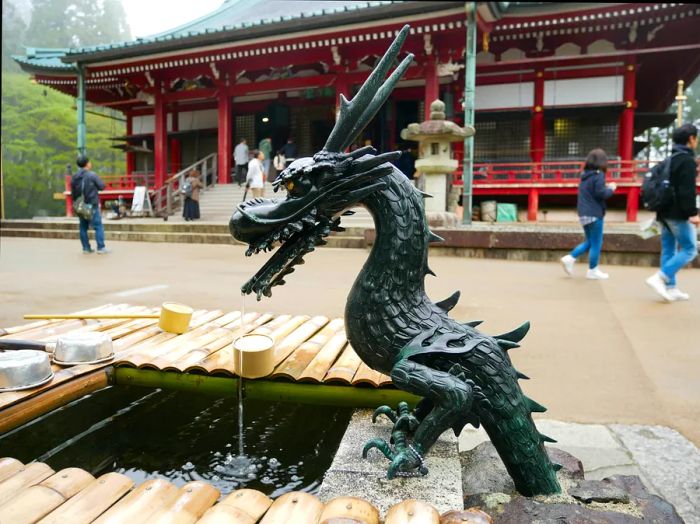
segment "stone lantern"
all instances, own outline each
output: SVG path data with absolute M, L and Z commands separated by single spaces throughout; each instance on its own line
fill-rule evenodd
M 452 158 L 452 149 L 451 142 L 463 141 L 465 137 L 474 135 L 475 131 L 472 127 L 463 128 L 454 123 L 445 119 L 445 104 L 440 100 L 434 100 L 430 106 L 430 119 L 420 123 L 410 123 L 407 128 L 402 130 L 400 135 L 402 139 L 419 142 L 419 158 L 415 165 L 417 171 L 425 176 L 425 191 L 434 197 L 425 200 L 425 206 L 426 214 L 433 215 L 444 215 L 448 208 L 448 197 L 451 185 L 450 173 L 458 168 L 458 161 Z M 432 220 L 429 215 L 429 222 L 443 222 L 443 225 L 451 225 L 446 222 L 457 222 L 447 218 Z

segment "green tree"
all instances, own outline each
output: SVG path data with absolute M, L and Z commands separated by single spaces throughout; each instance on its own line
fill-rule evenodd
M 78 47 L 128 40 L 131 38 L 125 12 L 120 0 L 33 0 L 32 14 L 26 38 L 32 46 L 53 48 Z
M 65 191 L 66 165 L 70 164 L 74 170 L 76 121 L 73 98 L 43 86 L 31 83 L 25 74 L 2 73 L 2 147 L 6 212 L 7 218 L 23 218 L 43 214 L 58 216 L 65 214 L 65 202 L 54 199 L 54 194 Z M 113 155 L 110 137 L 125 133 L 124 123 L 89 114 L 87 118 L 88 138 L 88 153 L 99 176 L 124 172 L 124 155 Z
M 27 27 L 18 10 L 14 3 L 8 0 L 2 0 L 2 71 L 19 71 L 19 68 L 11 57 L 12 55 L 22 53 L 22 45 Z

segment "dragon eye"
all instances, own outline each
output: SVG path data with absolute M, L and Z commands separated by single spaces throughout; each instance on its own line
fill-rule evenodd
M 287 191 L 291 192 L 294 188 L 294 182 L 292 181 L 290 181 L 286 183 L 286 187 Z

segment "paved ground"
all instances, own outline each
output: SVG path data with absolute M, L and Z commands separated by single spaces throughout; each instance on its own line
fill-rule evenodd
M 528 318 L 534 325 L 522 348 L 511 351 L 515 365 L 534 380 L 524 383 L 526 394 L 550 408 L 547 417 L 573 422 L 669 425 L 700 446 L 700 306 L 700 270 L 684 270 L 679 283 L 695 300 L 670 305 L 658 303 L 643 283 L 649 268 L 610 267 L 611 281 L 598 282 L 566 278 L 556 264 L 439 257 L 432 257 L 431 266 L 438 276 L 427 281 L 428 294 L 438 301 L 460 288 L 463 300 L 451 313 L 458 319 L 485 319 L 483 329 L 492 335 L 510 330 Z M 82 255 L 78 241 L 1 238 L 0 243 L 0 326 L 19 324 L 23 313 L 66 312 L 110 302 L 152 305 L 175 299 L 196 307 L 238 309 L 241 305 L 239 287 L 263 263 L 263 255 L 245 259 L 239 246 L 113 242 L 111 256 Z M 259 303 L 248 297 L 246 307 L 271 311 L 342 316 L 347 293 L 367 254 L 364 250 L 320 249 L 266 301 Z

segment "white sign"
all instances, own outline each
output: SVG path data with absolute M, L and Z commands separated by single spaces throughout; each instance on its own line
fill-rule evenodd
M 134 190 L 133 198 L 132 203 L 131 213 L 135 215 L 138 214 L 143 214 L 146 212 L 150 214 L 152 212 L 152 208 L 149 196 L 147 190 L 146 186 L 136 186 Z

